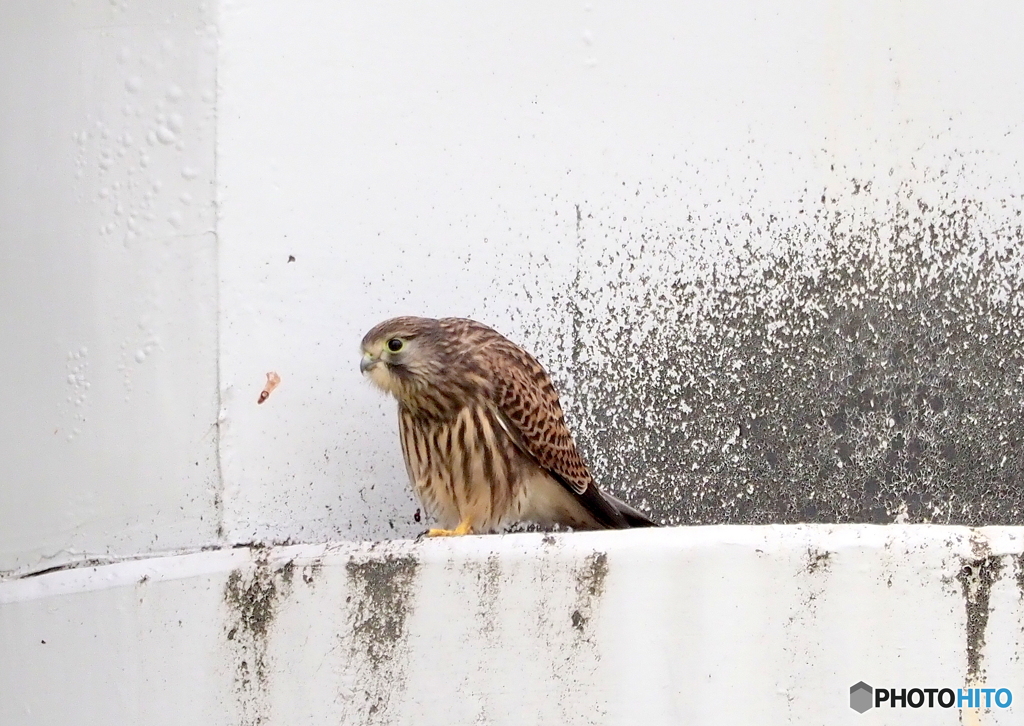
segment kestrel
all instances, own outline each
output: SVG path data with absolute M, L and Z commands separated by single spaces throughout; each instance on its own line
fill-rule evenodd
M 559 524 L 579 529 L 622 528 L 657 525 L 644 515 L 597 487 L 566 426 L 558 395 L 546 371 L 533 356 L 491 328 L 469 319 L 400 317 L 377 324 L 362 340 L 361 372 L 398 401 L 400 441 L 411 485 L 424 507 L 444 528 L 429 530 L 431 536 L 494 532 L 520 520 L 547 526 Z

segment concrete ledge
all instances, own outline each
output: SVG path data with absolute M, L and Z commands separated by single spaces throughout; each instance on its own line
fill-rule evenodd
M 878 688 L 1008 687 L 1022 682 L 1024 528 L 832 526 L 711 527 L 553 535 L 526 534 L 423 541 L 220 550 L 63 571 L 0 583 L 0 724 L 417 724 L 486 724 L 868 723 L 1010 723 L 1017 709 L 887 708 L 862 716 L 849 708 L 849 687 L 862 680 Z

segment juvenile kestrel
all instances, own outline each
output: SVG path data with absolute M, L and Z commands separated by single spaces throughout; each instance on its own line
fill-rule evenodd
M 398 401 L 400 439 L 410 482 L 422 504 L 445 528 L 429 530 L 429 535 L 456 535 L 499 531 L 513 522 L 530 521 L 549 526 L 556 523 L 579 529 L 622 528 L 656 525 L 649 518 L 597 487 L 567 428 L 556 390 L 545 370 L 533 356 L 492 329 L 470 319 L 399 317 L 377 324 L 362 340 L 361 372 Z

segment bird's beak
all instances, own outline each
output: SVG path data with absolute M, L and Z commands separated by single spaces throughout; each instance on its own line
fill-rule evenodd
M 379 362 L 371 353 L 367 352 L 363 354 L 360 363 L 360 372 L 366 374 L 364 373 Z

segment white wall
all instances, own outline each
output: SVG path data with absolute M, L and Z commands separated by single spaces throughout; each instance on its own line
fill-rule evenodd
M 444 5 L 232 2 L 220 8 L 218 179 L 221 200 L 222 390 L 227 417 L 222 443 L 229 538 L 313 540 L 411 535 L 416 504 L 400 484 L 404 479 L 390 404 L 358 380 L 354 350 L 364 331 L 395 314 L 466 315 L 482 318 L 535 350 L 560 380 L 577 431 L 590 423 L 572 398 L 587 389 L 576 350 L 619 395 L 646 384 L 627 375 L 621 350 L 604 341 L 636 341 L 637 300 L 665 283 L 675 263 L 708 278 L 741 244 L 775 246 L 768 218 L 799 225 L 819 194 L 837 198 L 832 208 L 856 220 L 887 220 L 907 187 L 934 206 L 963 194 L 992 204 L 979 224 L 985 234 L 1017 225 L 1024 91 L 1019 73 L 1024 54 L 1014 37 L 1023 12 L 1010 2 L 970 8 L 953 3 L 655 3 L 644 6 L 598 3 Z M 253 405 L 267 369 L 285 378 L 270 406 Z M 621 273 L 620 253 L 641 246 L 649 247 L 636 272 Z M 590 330 L 572 326 L 572 305 L 589 312 Z M 873 180 L 872 192 L 853 194 L 853 178 Z M 591 444 L 586 453 L 601 470 L 606 452 Z M 707 333 L 698 326 L 676 332 L 698 343 Z M 636 447 L 621 456 L 643 459 L 651 447 Z M 669 473 L 648 485 L 671 486 Z M 614 405 L 608 394 L 593 406 Z M 642 486 L 629 499 L 644 500 Z
M 217 537 L 221 483 L 217 449 L 217 256 L 214 209 L 214 81 L 216 74 L 216 33 L 205 31 L 214 18 L 191 2 L 136 7 L 106 2 L 24 2 L 2 0 L 0 10 L 0 366 L 7 389 L 0 424 L 0 573 L 35 570 L 95 556 L 126 555 L 209 544 Z
M 0 0 L 0 373 L 7 385 L 0 414 L 0 722 L 18 724 L 127 721 L 229 723 L 382 722 L 576 723 L 795 721 L 955 722 L 953 711 L 856 715 L 846 706 L 849 685 L 1019 683 L 1018 530 L 720 528 L 440 541 L 229 549 L 234 544 L 405 538 L 421 531 L 400 460 L 392 405 L 358 378 L 356 346 L 364 331 L 384 317 L 405 313 L 478 316 L 527 345 L 550 366 L 596 470 L 614 471 L 613 458 L 664 462 L 658 477 L 607 483 L 641 505 L 677 499 L 692 459 L 669 441 L 629 449 L 650 413 L 587 397 L 596 381 L 609 381 L 619 398 L 646 384 L 629 366 L 649 345 L 646 293 L 663 289 L 681 269 L 706 280 L 744 246 L 772 248 L 776 225 L 806 230 L 809 249 L 832 224 L 877 223 L 882 254 L 894 214 L 922 200 L 921 225 L 968 198 L 973 232 L 1007 247 L 1004 298 L 1017 305 L 1024 108 L 1019 4 L 842 2 L 475 5 L 396 3 Z M 712 476 L 699 499 L 707 520 L 746 496 L 781 499 L 794 482 L 718 488 Z M 976 585 L 957 580 L 965 561 L 986 563 L 995 576 L 982 649 Z M 976 426 L 1002 446 L 974 468 L 1022 466 L 1013 427 Z M 704 311 L 723 290 L 710 289 L 668 335 L 707 346 Z M 982 371 L 1011 395 L 1020 388 L 1019 352 Z M 622 421 L 621 450 L 601 449 L 593 420 Z M 581 578 L 607 552 L 608 578 L 593 596 Z M 269 370 L 283 382 L 262 407 L 255 402 Z M 54 566 L 133 559 L 22 578 Z M 728 457 L 730 441 L 711 437 L 701 445 Z M 1013 502 L 999 510 L 1000 521 L 1020 521 Z M 815 501 L 841 501 L 850 494 L 828 490 Z M 993 711 L 983 719 L 1006 724 L 1012 712 Z M 982 491 L 1016 498 L 1011 486 Z
M 419 531 L 399 458 L 392 406 L 358 378 L 356 343 L 371 324 L 397 313 L 472 315 L 485 319 L 538 352 L 563 386 L 570 418 L 586 434 L 594 404 L 573 405 L 589 383 L 574 376 L 585 363 L 605 381 L 622 375 L 622 362 L 603 339 L 680 258 L 702 276 L 737 244 L 775 245 L 774 237 L 747 232 L 773 216 L 793 222 L 820 188 L 836 194 L 838 209 L 860 219 L 891 212 L 897 189 L 938 201 L 962 193 L 989 204 L 980 225 L 997 232 L 1017 224 L 1021 122 L 1024 117 L 1017 5 L 810 3 L 660 3 L 637 9 L 597 3 L 495 7 L 240 2 L 128 4 L 1 0 L 0 5 L 0 117 L 1 353 L 10 391 L 0 421 L 5 484 L 0 490 L 0 572 L 27 571 L 78 559 L 256 540 L 275 542 L 406 536 Z M 610 263 L 641 238 L 649 249 L 632 277 L 616 277 Z M 284 381 L 264 407 L 254 402 L 269 369 Z M 594 328 L 573 327 L 571 306 L 588 309 Z M 873 180 L 872 193 L 851 194 L 850 178 Z M 608 453 L 591 444 L 586 451 L 600 472 Z M 619 393 L 644 384 L 623 377 Z

